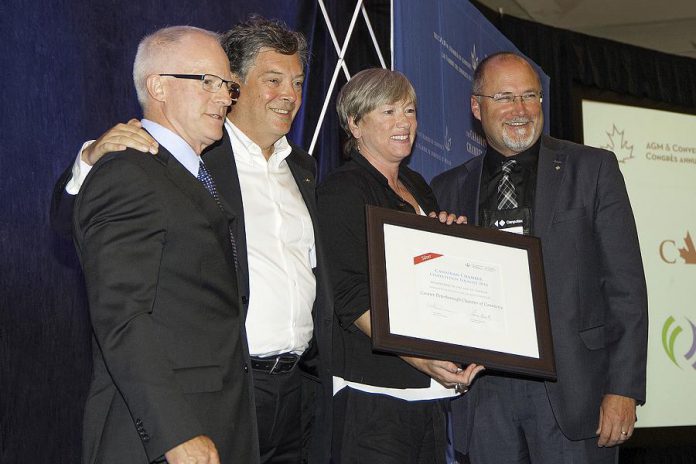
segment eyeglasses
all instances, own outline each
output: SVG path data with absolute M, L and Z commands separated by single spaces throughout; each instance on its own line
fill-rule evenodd
M 526 92 L 520 95 L 515 95 L 511 92 L 505 92 L 497 93 L 493 95 L 474 94 L 475 97 L 484 97 L 492 99 L 495 103 L 502 104 L 507 104 L 514 103 L 518 97 L 523 103 L 540 103 L 543 97 L 543 93 L 541 91 L 537 92 L 531 91 L 530 92 Z
M 239 84 L 233 81 L 225 80 L 216 75 L 210 74 L 159 74 L 159 76 L 172 77 L 182 79 L 201 80 L 203 89 L 212 93 L 216 93 L 221 87 L 223 83 L 225 84 L 230 96 L 233 101 L 237 101 L 240 95 L 240 88 Z

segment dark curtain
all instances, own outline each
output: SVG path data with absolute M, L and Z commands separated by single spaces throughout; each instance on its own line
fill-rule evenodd
M 653 106 L 683 110 L 688 113 L 696 113 L 696 59 L 671 55 L 609 40 L 594 37 L 508 16 L 501 16 L 474 1 L 474 5 L 506 36 L 524 53 L 541 66 L 551 79 L 551 102 L 550 126 L 551 136 L 581 142 L 581 124 L 576 115 L 577 96 L 574 91 L 578 86 L 598 92 L 605 92 L 628 98 L 636 102 L 644 101 Z

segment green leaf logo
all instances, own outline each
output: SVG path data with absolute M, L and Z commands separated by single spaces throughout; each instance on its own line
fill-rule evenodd
M 675 358 L 674 349 L 674 345 L 677 337 L 683 330 L 678 324 L 670 333 L 670 329 L 675 322 L 675 320 L 671 315 L 665 322 L 662 329 L 662 343 L 665 351 L 670 359 L 676 366 L 680 367 Z
M 671 316 L 666 319 L 662 329 L 662 344 L 665 351 L 670 360 L 678 367 L 682 368 L 677 361 L 674 348 L 677 337 L 684 331 L 682 327 L 675 324 L 675 319 Z M 685 318 L 692 330 L 692 343 L 690 348 L 687 353 L 684 354 L 684 358 L 691 363 L 696 354 L 696 326 L 690 319 Z M 696 370 L 696 362 L 692 362 L 692 367 Z

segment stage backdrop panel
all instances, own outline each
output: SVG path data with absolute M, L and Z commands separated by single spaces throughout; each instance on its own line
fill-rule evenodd
M 648 289 L 650 321 L 646 405 L 638 409 L 638 427 L 654 427 L 696 425 L 696 403 L 692 400 L 696 388 L 696 302 L 693 297 L 696 280 L 696 202 L 696 132 L 696 116 L 636 107 L 585 100 L 581 103 L 585 143 L 616 152 L 625 179 L 637 224 Z
M 393 69 L 403 72 L 413 83 L 418 97 L 418 127 L 416 143 L 409 164 L 429 181 L 440 172 L 454 167 L 473 157 L 485 153 L 486 143 L 478 123 L 471 114 L 470 103 L 471 87 L 474 70 L 482 59 L 498 51 L 520 51 L 508 40 L 468 2 L 459 0 L 438 0 L 425 2 L 418 0 L 393 0 Z M 549 96 L 549 78 L 539 67 L 544 94 Z M 543 107 L 546 119 L 544 132 L 548 133 L 549 110 L 548 97 L 544 97 Z

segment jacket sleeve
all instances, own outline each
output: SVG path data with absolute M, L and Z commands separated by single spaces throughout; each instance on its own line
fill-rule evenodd
M 138 431 L 150 460 L 156 459 L 175 446 L 205 432 L 177 383 L 160 334 L 153 320 L 153 314 L 159 281 L 160 263 L 165 247 L 167 231 L 166 215 L 159 196 L 141 168 L 119 156 L 103 159 L 95 168 L 83 186 L 75 204 L 75 239 L 85 276 L 93 331 L 110 376 L 129 409 L 134 429 Z
M 334 311 L 342 327 L 349 330 L 356 330 L 352 323 L 370 308 L 368 273 L 366 228 L 365 221 L 365 210 L 366 200 L 361 186 L 342 178 L 331 176 L 318 188 L 318 204 L 320 231 L 326 253 L 330 278 L 333 290 L 334 304 Z
M 65 188 L 72 176 L 72 163 L 63 173 L 55 184 L 51 200 L 49 215 L 51 227 L 54 232 L 62 238 L 68 240 L 72 240 L 72 218 L 75 199 L 75 195 L 71 195 L 66 192 Z
M 624 181 L 615 156 L 611 153 L 605 152 L 599 171 L 595 204 L 595 233 L 600 252 L 602 269 L 601 284 L 609 308 L 605 323 L 607 348 L 609 353 L 608 383 L 605 392 L 635 398 L 639 404 L 645 403 L 648 316 L 646 284 L 635 222 Z

